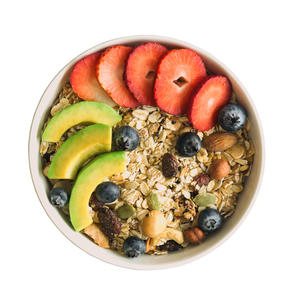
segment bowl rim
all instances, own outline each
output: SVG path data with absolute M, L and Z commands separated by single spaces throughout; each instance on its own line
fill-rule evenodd
M 28 158 L 30 174 L 34 189 L 41 205 L 49 218 L 60 232 L 72 243 L 88 254 L 104 262 L 120 267 L 137 270 L 150 270 L 165 269 L 187 264 L 204 256 L 218 247 L 231 237 L 233 233 L 237 230 L 247 217 L 256 200 L 261 187 L 265 168 L 265 143 L 264 134 L 261 121 L 254 103 L 250 95 L 242 83 L 232 71 L 222 62 L 205 50 L 188 42 L 174 38 L 160 35 L 131 35 L 112 39 L 97 44 L 82 52 L 71 60 L 60 69 L 46 87 L 37 104 L 33 115 L 29 131 L 28 148 Z M 146 265 L 138 265 L 133 262 L 129 264 L 124 262 L 120 263 L 114 260 L 110 261 L 97 256 L 90 251 L 87 250 L 82 247 L 76 242 L 69 238 L 50 215 L 42 203 L 33 174 L 34 169 L 31 162 L 32 141 L 33 126 L 35 118 L 36 118 L 38 109 L 48 89 L 60 74 L 62 72 L 81 57 L 97 51 L 99 47 L 106 48 L 105 44 L 132 43 L 138 43 L 142 41 L 153 41 L 157 42 L 182 44 L 185 47 L 190 48 L 203 54 L 210 58 L 216 64 L 223 68 L 235 81 L 244 94 L 250 105 L 258 126 L 261 145 L 261 160 L 258 181 L 250 202 L 240 219 L 226 235 L 214 244 L 203 251 L 184 259 L 179 259 L 170 263 L 156 264 L 152 266 Z

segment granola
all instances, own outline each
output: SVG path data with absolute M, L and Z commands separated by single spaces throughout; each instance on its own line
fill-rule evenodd
M 120 225 L 115 236 L 111 236 L 110 247 L 121 252 L 124 240 L 130 236 L 136 236 L 147 241 L 146 254 L 163 254 L 180 248 L 179 243 L 166 236 L 151 240 L 144 235 L 141 229 L 141 223 L 151 210 L 149 206 L 149 197 L 152 192 L 156 194 L 157 203 L 166 220 L 166 225 L 168 230 L 184 231 L 196 226 L 197 216 L 206 206 L 196 206 L 194 199 L 196 195 L 210 193 L 216 197 L 215 202 L 209 207 L 217 209 L 225 219 L 233 215 L 238 199 L 239 193 L 243 191 L 245 178 L 250 174 L 254 156 L 254 146 L 248 134 L 250 127 L 249 120 L 244 128 L 234 133 L 238 138 L 238 143 L 233 147 L 221 152 L 211 152 L 202 147 L 194 157 L 183 157 L 178 154 L 175 148 L 178 137 L 185 132 L 192 132 L 197 133 L 201 140 L 214 133 L 225 131 L 218 125 L 214 126 L 211 130 L 203 132 L 195 130 L 186 116 L 174 116 L 162 111 L 157 107 L 149 106 L 142 106 L 134 109 L 114 107 L 122 117 L 122 121 L 118 123 L 114 129 L 126 125 L 134 128 L 139 132 L 140 144 L 136 149 L 127 153 L 127 164 L 125 172 L 111 176 L 106 180 L 116 183 L 120 188 L 121 194 L 117 201 L 107 206 L 114 214 L 122 205 L 130 205 L 135 208 L 134 214 L 127 219 L 119 219 Z M 50 163 L 55 153 L 64 141 L 79 130 L 83 129 L 86 125 L 80 124 L 67 131 L 58 143 L 41 142 L 40 151 L 43 161 L 43 172 L 46 178 Z M 73 91 L 70 84 L 66 83 L 50 110 L 49 115 L 44 124 L 44 128 L 52 117 L 59 111 L 82 100 Z M 215 159 L 226 159 L 231 168 L 230 173 L 224 178 L 220 180 L 212 179 L 207 175 L 209 167 Z M 98 214 L 100 207 L 92 209 L 94 224 L 82 231 L 101 245 L 108 248 L 108 242 L 103 239 L 99 239 L 100 234 L 97 230 L 101 218 Z M 165 154 L 170 154 L 176 158 L 179 167 L 174 169 L 170 178 L 165 177 L 162 171 L 162 159 Z M 236 103 L 236 97 L 234 93 L 230 101 Z M 191 243 L 184 241 L 180 245 L 185 247 Z M 49 180 L 52 184 L 58 181 Z

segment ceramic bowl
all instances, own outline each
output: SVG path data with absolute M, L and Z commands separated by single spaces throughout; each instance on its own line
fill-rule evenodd
M 249 95 L 244 87 L 234 74 L 223 64 L 210 54 L 198 47 L 183 41 L 176 40 L 168 37 L 154 36 L 131 36 L 116 39 L 99 44 L 81 54 L 75 58 L 60 70 L 46 89 L 39 102 L 33 117 L 29 139 L 29 162 L 32 179 L 37 195 L 46 213 L 59 230 L 73 243 L 87 253 L 103 261 L 119 266 L 134 269 L 160 269 L 176 266 L 190 262 L 202 256 L 211 251 L 222 243 L 237 229 L 248 213 L 257 195 L 262 178 L 264 163 L 264 148 L 262 128 L 255 106 Z M 223 74 L 229 78 L 241 104 L 246 108 L 251 125 L 250 136 L 254 142 L 256 153 L 251 175 L 247 178 L 244 190 L 240 194 L 235 213 L 224 225 L 220 231 L 207 238 L 201 245 L 188 247 L 177 252 L 166 255 L 156 256 L 150 256 L 144 255 L 140 257 L 133 259 L 128 258 L 119 254 L 113 250 L 100 248 L 82 233 L 75 232 L 66 218 L 55 208 L 50 204 L 48 198 L 49 186 L 45 178 L 42 173 L 41 162 L 39 151 L 41 129 L 50 107 L 65 83 L 69 80 L 71 71 L 75 63 L 86 55 L 103 50 L 110 46 L 119 44 L 134 45 L 149 41 L 153 41 L 161 43 L 171 48 L 189 48 L 194 50 L 200 54 L 204 61 L 207 68 L 213 72 L 219 74 Z

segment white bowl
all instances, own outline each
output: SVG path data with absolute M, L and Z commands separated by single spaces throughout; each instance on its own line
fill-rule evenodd
M 204 255 L 225 241 L 237 228 L 246 216 L 254 202 L 256 196 L 263 176 L 264 160 L 264 146 L 262 129 L 256 109 L 249 95 L 241 83 L 230 70 L 210 54 L 199 48 L 186 42 L 173 39 L 168 37 L 154 36 L 130 36 L 108 41 L 95 46 L 79 55 L 65 66 L 54 78 L 46 89 L 39 102 L 34 115 L 31 127 L 29 139 L 29 159 L 31 175 L 36 192 L 42 205 L 49 217 L 61 232 L 71 241 L 80 248 L 90 254 L 106 262 L 119 266 L 134 269 L 158 269 L 167 268 L 184 264 L 194 260 Z M 194 50 L 200 54 L 204 61 L 207 68 L 215 73 L 224 74 L 229 78 L 241 104 L 246 108 L 251 124 L 250 135 L 254 143 L 256 151 L 251 175 L 247 178 L 244 190 L 239 197 L 235 213 L 224 225 L 220 231 L 207 238 L 201 245 L 189 247 L 168 255 L 156 256 L 149 256 L 145 255 L 134 259 L 127 258 L 109 249 L 104 249 L 99 247 L 84 235 L 74 231 L 70 224 L 60 212 L 50 204 L 48 198 L 49 186 L 45 178 L 42 173 L 41 162 L 41 158 L 39 154 L 40 136 L 41 129 L 50 107 L 61 89 L 70 76 L 71 71 L 75 63 L 85 56 L 94 52 L 100 51 L 110 46 L 118 44 L 136 44 L 148 41 L 157 41 L 170 47 L 181 48 L 189 48 Z

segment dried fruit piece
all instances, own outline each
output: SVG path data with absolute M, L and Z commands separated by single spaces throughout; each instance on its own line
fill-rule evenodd
M 173 252 L 183 248 L 182 246 L 175 241 L 174 240 L 170 240 L 168 241 L 164 244 L 160 246 L 157 247 L 158 250 L 163 251 Z
M 126 204 L 122 206 L 117 209 L 117 213 L 120 218 L 123 219 L 127 219 L 134 215 L 136 211 L 134 207 L 132 205 Z
M 202 142 L 204 147 L 209 151 L 214 151 L 212 152 L 219 151 L 223 151 L 230 148 L 231 147 L 236 144 L 238 139 L 236 135 L 232 133 L 226 132 L 222 132 L 224 133 L 215 133 L 208 136 L 204 138 L 203 142 Z
M 230 171 L 230 166 L 228 162 L 226 160 L 222 159 L 217 159 L 213 161 L 209 168 L 209 174 L 211 178 L 219 180 L 222 179 L 228 175 Z
M 103 233 L 107 236 L 112 239 L 113 237 L 121 232 L 121 225 L 119 221 L 117 216 L 108 208 L 107 207 L 103 207 L 99 209 L 98 214 L 99 221 L 100 227 Z
M 204 238 L 204 234 L 202 230 L 196 227 L 189 229 L 184 232 L 184 236 L 186 241 L 193 244 L 198 244 L 202 242 Z
M 199 186 L 201 187 L 203 185 L 207 186 L 208 185 L 210 181 L 210 177 L 206 174 L 204 173 L 199 173 L 201 174 L 197 175 L 194 179 Z
M 104 206 L 104 203 L 98 200 L 94 192 L 91 196 L 90 201 L 89 203 L 93 210 L 96 211 L 97 211 Z
M 97 225 L 94 223 L 83 229 L 83 232 L 94 240 L 95 243 L 104 248 L 110 248 L 109 241 L 108 237 L 101 231 Z
M 162 171 L 164 176 L 168 178 L 171 178 L 176 176 L 178 169 L 178 164 L 177 160 L 172 154 L 168 153 L 165 153 L 162 159 Z
M 206 207 L 212 204 L 215 204 L 217 200 L 217 199 L 214 194 L 208 193 L 202 193 L 204 194 L 199 194 L 194 198 L 194 202 L 197 206 Z
M 145 235 L 152 238 L 159 236 L 166 228 L 166 221 L 163 214 L 159 211 L 155 210 L 153 210 L 149 212 L 149 213 L 144 219 L 141 225 L 142 230 Z
M 154 192 L 151 192 L 149 196 L 147 197 L 147 201 L 148 205 L 151 210 L 157 210 L 159 211 L 161 207 L 161 204 L 159 200 L 158 194 Z

